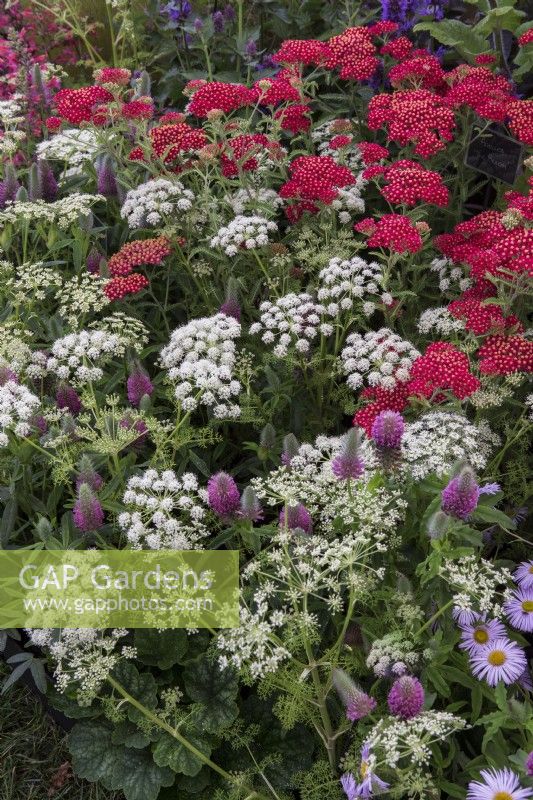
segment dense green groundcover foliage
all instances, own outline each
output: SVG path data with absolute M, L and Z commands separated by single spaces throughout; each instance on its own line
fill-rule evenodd
M 68 738 L 74 773 L 132 800 L 336 800 L 373 797 L 520 800 L 533 795 L 533 564 L 528 533 L 533 346 L 527 327 L 533 259 L 533 100 L 528 99 L 533 37 L 527 6 L 516 2 L 248 3 L 195 7 L 183 0 L 88 4 L 57 0 L 53 3 L 9 4 L 0 13 L 0 296 L 0 542 L 2 549 L 231 549 L 240 551 L 241 627 L 227 630 L 1 630 L 24 645 L 4 689 L 29 670 L 52 704 L 76 722 Z

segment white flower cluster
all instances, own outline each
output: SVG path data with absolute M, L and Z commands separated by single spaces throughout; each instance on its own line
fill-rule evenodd
M 444 562 L 439 574 L 452 588 L 456 593 L 453 598 L 454 604 L 454 617 L 462 624 L 472 624 L 485 615 L 498 618 L 503 616 L 503 602 L 511 595 L 512 576 L 509 569 L 501 567 L 497 567 L 491 562 L 481 558 L 477 555 L 462 556 L 460 561 L 448 560 Z
M 21 102 L 23 99 L 20 94 L 16 94 L 12 98 L 5 100 L 0 100 L 0 124 L 5 128 L 17 125 L 24 121 Z
M 414 641 L 407 639 L 404 631 L 394 631 L 373 642 L 366 660 L 367 666 L 372 669 L 377 677 L 400 676 L 417 668 L 421 660 L 421 654 L 417 652 Z
M 55 224 L 64 230 L 73 224 L 79 222 L 80 217 L 89 217 L 91 213 L 91 208 L 95 203 L 106 200 L 102 195 L 71 193 L 70 195 L 50 203 L 43 200 L 29 201 L 17 201 L 7 204 L 5 209 L 0 212 L 0 226 L 9 223 L 15 223 L 20 219 L 47 224 Z
M 13 431 L 16 436 L 26 437 L 31 431 L 30 420 L 40 406 L 39 398 L 23 386 L 12 380 L 7 380 L 0 388 L 0 447 L 6 447 L 8 443 L 7 431 Z
M 371 387 L 381 387 L 385 389 L 394 389 L 398 382 L 406 382 L 409 378 L 412 364 L 420 354 L 411 343 L 405 340 L 387 328 L 382 328 L 377 331 L 371 331 L 363 335 L 356 333 L 351 334 L 346 341 L 346 346 L 340 355 L 344 373 L 348 375 L 347 383 L 351 389 L 356 390 L 362 387 L 365 381 Z
M 28 304 L 32 301 L 43 301 L 46 297 L 49 289 L 53 288 L 58 289 L 62 286 L 63 280 L 61 273 L 45 265 L 41 262 L 33 263 L 25 263 L 15 266 L 6 262 L 0 262 L 2 283 L 4 288 L 10 295 L 15 304 Z
M 356 182 L 348 187 L 338 189 L 336 198 L 332 201 L 331 206 L 334 210 L 338 212 L 339 222 L 342 224 L 349 224 L 352 220 L 353 214 L 359 214 L 365 212 L 365 202 L 360 194 L 366 185 L 366 182 L 360 173 L 356 178 Z
M 89 705 L 103 683 L 121 658 L 134 658 L 136 653 L 133 647 L 124 647 L 117 649 L 120 639 L 128 634 L 128 630 L 120 629 L 103 630 L 86 628 L 64 628 L 60 630 L 44 628 L 28 630 L 31 643 L 38 647 L 47 649 L 56 664 L 54 675 L 57 688 L 62 693 L 72 684 L 76 685 L 78 702 L 82 705 Z
M 439 277 L 439 287 L 442 293 L 447 292 L 457 286 L 462 293 L 472 286 L 472 280 L 467 276 L 466 267 L 461 265 L 457 265 L 448 258 L 434 258 L 430 265 L 431 271 L 437 273 Z
M 198 541 L 210 534 L 205 522 L 207 510 L 207 490 L 199 488 L 197 477 L 191 473 L 184 473 L 179 479 L 171 469 L 159 473 L 154 469 L 149 469 L 140 475 L 129 478 L 123 498 L 124 504 L 131 510 L 125 511 L 118 516 L 118 524 L 125 533 L 129 544 L 135 549 L 163 550 L 161 549 L 184 550 L 195 549 Z
M 402 519 L 406 504 L 399 492 L 381 487 L 369 487 L 363 478 L 353 486 L 349 486 L 347 481 L 339 480 L 333 473 L 331 463 L 342 447 L 343 441 L 341 437 L 318 437 L 314 445 L 302 443 L 296 455 L 291 458 L 290 464 L 271 471 L 265 478 L 253 478 L 251 484 L 258 497 L 269 505 L 285 504 L 292 506 L 302 503 L 312 517 L 314 529 L 328 536 L 335 535 L 339 522 L 355 532 L 366 540 L 374 542 L 380 551 L 395 544 L 395 530 Z M 366 468 L 367 458 L 371 455 L 370 448 L 362 446 L 361 452 Z
M 220 419 L 235 418 L 240 414 L 240 407 L 230 401 L 242 391 L 240 383 L 233 379 L 236 357 L 235 339 L 241 335 L 241 325 L 232 317 L 220 313 L 211 317 L 194 319 L 187 324 L 178 328 L 172 333 L 170 341 L 161 351 L 161 365 L 168 370 L 168 377 L 175 387 L 175 396 L 182 409 L 187 412 L 193 411 L 199 404 L 212 408 L 214 416 Z
M 194 197 L 193 192 L 185 188 L 179 180 L 169 180 L 161 178 L 152 180 L 142 184 L 136 188 L 128 191 L 121 209 L 121 217 L 126 220 L 130 229 L 145 227 L 154 227 L 162 224 L 170 216 L 179 212 L 187 212 L 192 208 Z
M 438 307 L 436 308 L 429 308 L 422 312 L 418 321 L 417 326 L 420 333 L 425 334 L 433 332 L 443 336 L 448 336 L 452 333 L 466 328 L 463 320 L 455 318 L 446 307 Z
M 465 720 L 448 712 L 430 710 L 423 711 L 411 719 L 403 720 L 396 717 L 389 717 L 381 719 L 371 730 L 366 742 L 372 751 L 379 750 L 382 759 L 390 768 L 395 769 L 401 760 L 403 767 L 407 758 L 411 766 L 429 765 L 434 757 L 430 745 L 435 741 L 442 741 L 456 731 L 464 729 L 467 725 Z
M 25 132 L 21 130 L 8 130 L 3 132 L 0 138 L 0 155 L 5 158 L 10 158 L 14 156 L 22 143 L 25 140 L 26 136 Z
M 363 314 L 369 317 L 374 311 L 379 300 L 388 306 L 393 300 L 392 296 L 388 293 L 383 291 L 383 274 L 381 265 L 376 262 L 367 263 L 361 257 L 356 256 L 348 260 L 343 260 L 337 257 L 332 258 L 326 267 L 320 271 L 317 295 L 319 302 L 324 304 L 326 312 L 330 317 L 337 317 L 341 312 L 352 309 L 356 303 L 360 303 Z
M 61 380 L 67 381 L 75 386 L 79 386 L 100 380 L 104 374 L 102 366 L 113 358 L 117 358 L 123 356 L 128 345 L 135 345 L 127 337 L 101 329 L 73 332 L 55 341 L 52 346 L 50 356 L 46 356 L 41 351 L 33 354 L 32 364 L 26 370 L 31 377 L 41 377 L 50 373 Z
M 533 421 L 533 394 L 531 394 L 525 397 L 525 404 L 526 408 L 528 411 L 528 419 Z
M 4 367 L 9 369 L 19 375 L 32 358 L 32 352 L 28 342 L 32 338 L 33 334 L 31 331 L 21 328 L 19 323 L 15 321 L 6 321 L 0 325 L 0 367 Z
M 431 473 L 441 477 L 450 473 L 456 462 L 466 460 L 477 472 L 484 468 L 491 453 L 500 440 L 490 429 L 487 422 L 483 420 L 476 425 L 460 414 L 441 411 L 430 411 L 412 423 L 406 425 L 402 441 L 402 456 L 406 467 L 415 479 L 421 480 Z
M 82 319 L 90 314 L 95 314 L 107 306 L 111 302 L 105 293 L 104 288 L 107 281 L 97 275 L 86 274 L 76 275 L 63 282 L 61 288 L 57 293 L 57 299 L 60 300 L 59 313 L 68 323 L 72 329 L 77 329 L 82 323 Z
M 262 214 L 275 212 L 279 207 L 283 205 L 283 200 L 275 190 L 261 187 L 257 188 L 253 187 L 248 187 L 240 189 L 230 196 L 225 197 L 225 200 L 236 215 L 243 215 L 247 211 L 261 211 Z
M 56 134 L 49 139 L 39 142 L 36 147 L 37 158 L 46 160 L 61 161 L 65 163 L 66 169 L 61 177 L 66 178 L 83 173 L 83 163 L 94 161 L 98 151 L 97 135 L 92 129 L 68 129 Z
M 210 243 L 212 248 L 221 247 L 228 256 L 235 256 L 241 248 L 252 250 L 260 248 L 268 244 L 269 240 L 269 233 L 278 229 L 276 223 L 261 216 L 253 215 L 237 215 L 228 225 L 219 229 L 216 235 L 212 238 Z
M 0 133 L 0 155 L 9 158 L 15 154 L 19 147 L 21 142 L 27 137 L 23 130 L 17 130 L 17 126 L 25 122 L 21 104 L 22 96 L 17 94 L 8 100 L 0 100 L 0 125 L 3 129 Z
M 231 665 L 239 670 L 247 669 L 254 680 L 263 677 L 267 674 L 277 671 L 279 665 L 290 657 L 290 652 L 278 643 L 276 632 L 288 621 L 286 612 L 279 610 L 271 611 L 263 593 L 258 592 L 255 599 L 255 610 L 251 611 L 244 606 L 241 607 L 240 616 L 241 627 L 224 631 L 217 639 L 217 646 L 221 653 L 218 660 L 219 666 L 223 669 Z
M 280 298 L 276 302 L 265 301 L 260 304 L 259 309 L 261 313 L 260 322 L 253 323 L 250 329 L 250 334 L 255 335 L 261 333 L 261 339 L 266 344 L 271 344 L 278 340 L 273 352 L 279 358 L 285 357 L 292 346 L 298 353 L 307 353 L 310 349 L 310 343 L 320 333 L 328 337 L 333 331 L 333 326 L 328 323 L 321 323 L 321 319 L 326 310 L 324 306 L 316 303 L 310 295 L 305 293 L 299 294 L 290 293 Z

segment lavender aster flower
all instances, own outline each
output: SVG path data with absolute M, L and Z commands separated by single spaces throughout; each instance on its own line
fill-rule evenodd
M 479 620 L 475 623 L 461 626 L 461 640 L 459 647 L 470 653 L 476 652 L 476 651 L 499 638 L 506 637 L 506 630 L 504 625 L 498 620 Z
M 479 620 L 479 614 L 474 611 L 470 609 L 464 609 L 458 606 L 454 606 L 452 613 L 452 618 L 458 623 L 460 627 L 467 625 L 474 624 Z
M 56 391 L 56 403 L 59 409 L 67 409 L 71 414 L 75 415 L 79 413 L 82 407 L 81 400 L 74 388 L 66 384 L 61 384 Z
M 355 779 L 352 773 L 344 773 L 340 780 L 341 785 L 346 796 L 348 800 L 354 800 L 358 797 L 357 791 L 357 787 Z
M 343 438 L 343 442 L 341 451 L 333 460 L 331 464 L 332 471 L 335 476 L 340 479 L 355 479 L 360 477 L 364 470 L 364 462 L 360 455 L 361 430 L 357 428 L 352 428 Z
M 518 583 L 520 587 L 526 589 L 533 588 L 533 560 L 525 562 L 521 562 L 513 574 L 514 579 Z
M 351 721 L 356 721 L 365 717 L 373 711 L 377 705 L 376 700 L 367 694 L 359 688 L 347 673 L 340 669 L 336 668 L 333 671 L 332 679 L 336 690 L 346 709 L 346 717 Z
M 473 675 L 480 679 L 485 679 L 489 685 L 494 686 L 501 680 L 506 684 L 511 684 L 518 680 L 527 666 L 527 661 L 523 651 L 515 642 L 502 637 L 470 654 L 470 663 Z
M 75 504 L 73 508 L 73 518 L 74 524 L 79 531 L 86 532 L 93 531 L 100 527 L 104 520 L 104 513 L 100 502 L 89 485 L 83 482 L 78 489 L 78 496 Z
M 360 768 L 361 782 L 357 785 L 355 797 L 366 798 L 370 798 L 375 794 L 379 794 L 385 791 L 389 788 L 389 784 L 380 779 L 373 771 L 375 758 L 371 753 L 369 745 L 365 743 L 361 750 L 361 764 Z
M 212 476 L 209 480 L 207 485 L 208 497 L 208 503 L 212 510 L 221 517 L 226 518 L 233 516 L 240 506 L 240 493 L 234 479 L 226 473 L 221 471 Z
M 133 405 L 137 407 L 140 405 L 142 398 L 146 395 L 150 396 L 153 391 L 153 386 L 148 375 L 139 367 L 135 367 L 133 371 L 127 379 L 127 394 L 129 402 Z
M 494 483 L 489 483 L 484 485 L 479 488 L 479 495 L 483 494 L 492 495 L 496 494 L 501 491 L 501 487 L 498 483 L 492 482 Z
M 515 629 L 529 633 L 533 632 L 533 588 L 521 587 L 513 593 L 510 599 L 505 602 L 503 608 L 509 622 Z
M 477 781 L 470 782 L 468 787 L 467 800 L 525 800 L 533 795 L 533 790 L 528 788 L 521 788 L 518 776 L 508 768 L 500 770 L 493 769 L 487 770 L 481 770 L 480 774 L 483 782 Z
M 280 526 L 289 530 L 301 529 L 305 533 L 312 533 L 313 525 L 311 516 L 303 504 L 300 503 L 294 506 L 290 506 L 286 505 L 280 512 L 279 519 Z
M 400 448 L 405 426 L 403 416 L 399 413 L 394 411 L 386 410 L 379 413 L 372 426 L 371 435 L 378 448 L 387 450 Z
M 423 708 L 425 697 L 423 686 L 417 678 L 409 675 L 403 675 L 394 682 L 387 699 L 388 705 L 391 713 L 403 719 L 409 719 L 416 716 Z
M 462 520 L 466 520 L 477 506 L 480 492 L 479 486 L 470 467 L 466 466 L 461 469 L 458 475 L 452 478 L 442 493 L 442 498 L 441 507 L 444 512 L 451 516 Z

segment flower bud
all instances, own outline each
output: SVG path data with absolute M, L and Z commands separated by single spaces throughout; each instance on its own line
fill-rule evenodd
M 359 720 L 365 717 L 373 711 L 377 704 L 375 699 L 371 697 L 359 688 L 348 674 L 343 669 L 334 668 L 332 675 L 333 684 L 346 709 L 346 716 L 349 720 L 354 721 Z
M 364 470 L 364 462 L 360 455 L 361 432 L 359 428 L 352 428 L 343 438 L 341 451 L 332 461 L 331 466 L 333 474 L 338 478 L 342 480 L 359 478 L 362 474 Z
M 211 477 L 208 482 L 207 488 L 209 505 L 213 511 L 221 517 L 226 518 L 231 518 L 239 508 L 241 499 L 239 490 L 233 478 L 228 474 L 221 471 Z
M 78 496 L 73 509 L 73 520 L 77 529 L 83 532 L 90 532 L 99 528 L 102 524 L 104 520 L 104 513 L 100 502 L 88 483 L 82 483 L 78 490 Z
M 290 467 L 291 460 L 297 455 L 300 445 L 296 437 L 291 432 L 283 438 L 283 448 L 281 456 L 281 461 L 284 466 Z
M 480 489 L 475 477 L 474 473 L 470 466 L 464 466 L 456 476 L 452 478 L 442 493 L 441 508 L 447 514 L 458 519 L 466 520 L 475 509 L 478 503 L 480 493 Z

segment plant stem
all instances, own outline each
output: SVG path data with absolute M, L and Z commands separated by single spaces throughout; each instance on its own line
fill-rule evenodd
M 123 698 L 144 715 L 147 719 L 170 735 L 204 764 L 208 766 L 227 781 L 240 786 L 240 780 L 234 775 L 227 772 L 221 767 L 210 759 L 197 748 L 176 729 L 160 718 L 153 712 L 128 693 L 124 687 L 109 674 L 107 678 L 109 683 Z M 272 800 L 249 787 L 243 787 L 251 793 L 248 796 L 249 800 Z
M 434 614 L 415 634 L 415 638 L 417 637 L 433 624 L 452 604 L 453 606 L 453 599 L 451 599 Z

